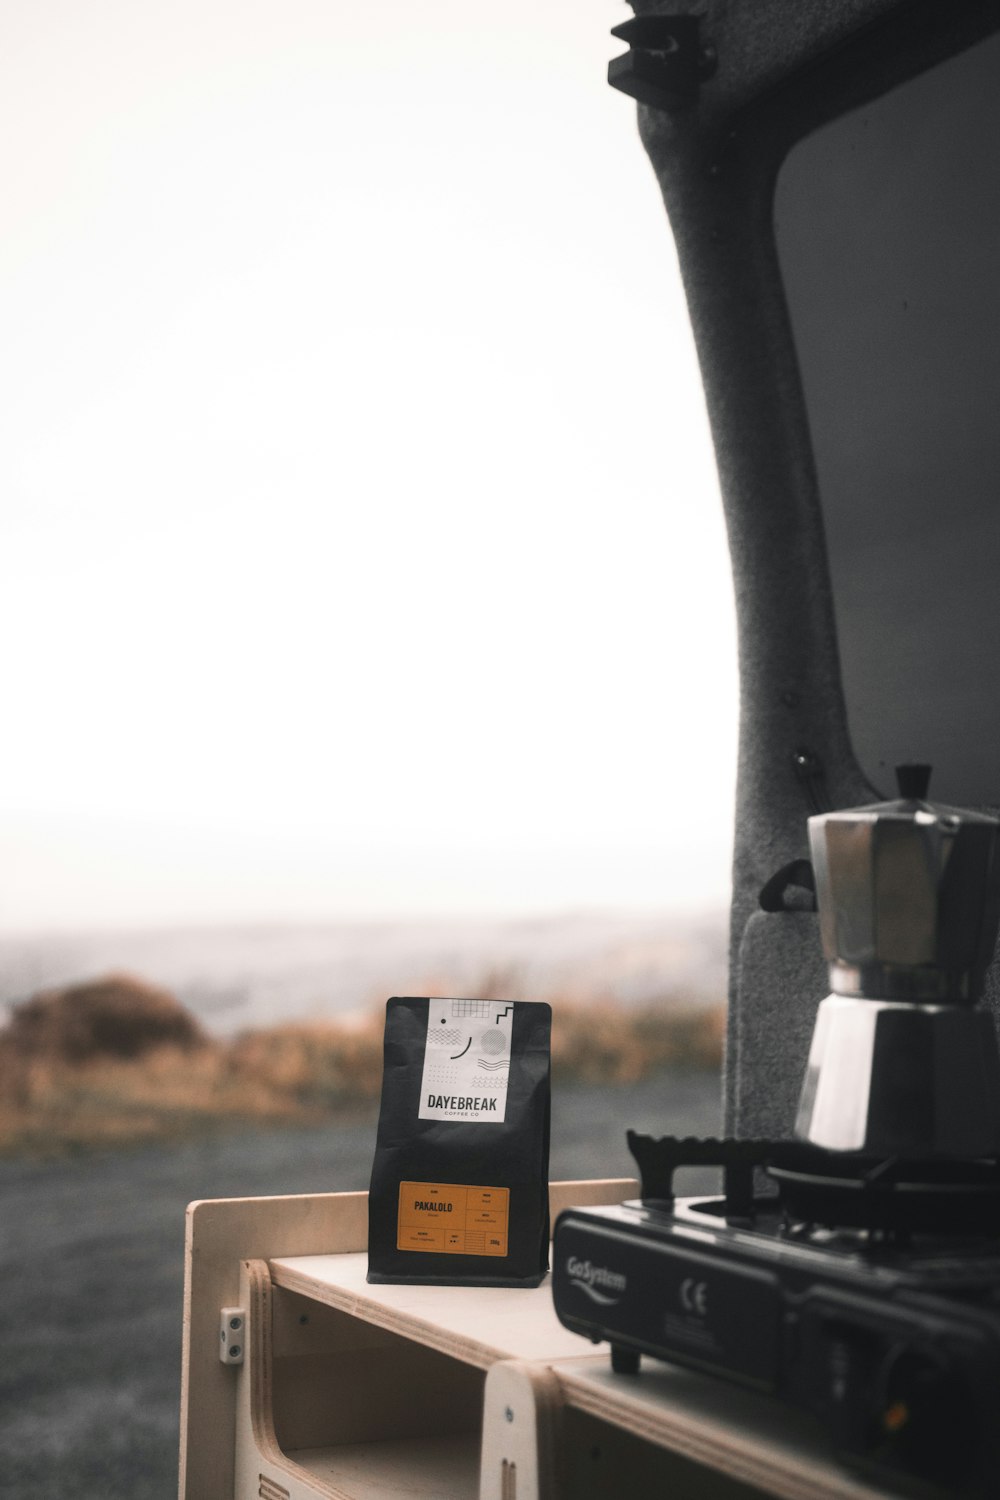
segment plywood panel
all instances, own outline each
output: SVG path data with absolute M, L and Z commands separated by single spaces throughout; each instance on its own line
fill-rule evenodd
M 563 1414 L 559 1500 L 673 1500 L 773 1500 L 773 1493 L 734 1478 L 716 1468 L 708 1468 L 672 1450 L 637 1440 L 633 1435 L 571 1408 Z
M 360 1351 L 343 1360 L 329 1355 L 274 1360 L 272 1376 L 274 1429 L 282 1451 L 310 1447 L 480 1432 L 483 1372 L 407 1340 L 395 1339 L 391 1345 Z
M 495 1362 L 485 1378 L 479 1500 L 555 1500 L 561 1496 L 578 1498 L 560 1482 L 565 1472 L 562 1449 L 563 1416 L 559 1384 L 546 1366 L 509 1360 Z
M 180 1500 L 227 1500 L 233 1489 L 236 1370 L 219 1363 L 216 1344 L 219 1307 L 237 1304 L 241 1260 L 352 1254 L 362 1263 L 367 1242 L 367 1193 L 354 1193 L 247 1199 L 207 1200 L 191 1204 L 187 1212 L 180 1471 Z M 551 1184 L 550 1207 L 554 1217 L 565 1206 L 618 1201 L 638 1191 L 634 1180 L 623 1180 Z M 483 1368 L 502 1352 L 482 1339 L 475 1362 Z M 320 1298 L 351 1313 L 350 1302 Z M 430 1344 L 446 1353 L 455 1352 L 446 1340 Z M 393 1321 L 373 1319 L 374 1324 L 395 1332 Z M 287 1326 L 274 1331 L 280 1340 L 287 1335 Z M 532 1295 L 515 1291 L 515 1297 Z M 357 1335 L 363 1344 L 368 1335 Z
M 179 1493 L 182 1500 L 227 1500 L 233 1491 L 236 1368 L 220 1364 L 217 1347 L 219 1307 L 238 1303 L 240 1259 L 284 1252 L 292 1254 L 331 1250 L 358 1251 L 367 1243 L 367 1193 L 353 1193 L 241 1199 L 206 1200 L 190 1204 L 187 1212 L 186 1235 Z
M 503 1358 L 543 1361 L 580 1355 L 589 1349 L 586 1340 L 564 1328 L 555 1317 L 549 1279 L 531 1289 L 446 1286 L 368 1285 L 366 1254 L 271 1258 L 270 1267 L 274 1284 L 309 1297 L 482 1369 Z
M 334 1482 L 355 1500 L 414 1500 L 417 1496 L 431 1500 L 475 1500 L 478 1486 L 479 1444 L 477 1435 L 438 1437 L 386 1443 L 368 1443 L 302 1451 L 291 1455 L 298 1465 L 320 1481 Z
M 565 1406 L 644 1441 L 663 1447 L 782 1500 L 876 1500 L 897 1493 L 890 1488 L 876 1488 L 841 1468 L 833 1459 L 828 1442 L 818 1423 L 778 1402 L 715 1379 L 657 1361 L 644 1360 L 638 1376 L 614 1375 L 607 1354 L 553 1364 Z

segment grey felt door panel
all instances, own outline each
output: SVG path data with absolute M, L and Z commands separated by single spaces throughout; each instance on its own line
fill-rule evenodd
M 747 922 L 739 952 L 738 1001 L 733 1039 L 738 1056 L 729 1060 L 737 1080 L 734 1133 L 740 1137 L 783 1138 L 791 1137 L 817 1008 L 829 990 L 826 966 L 821 949 L 817 914 L 801 912 L 757 913 Z

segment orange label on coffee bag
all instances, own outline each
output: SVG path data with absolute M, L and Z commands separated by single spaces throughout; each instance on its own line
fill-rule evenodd
M 409 1182 L 401 1182 L 399 1190 L 397 1249 L 450 1254 L 506 1256 L 510 1189 L 460 1185 Z

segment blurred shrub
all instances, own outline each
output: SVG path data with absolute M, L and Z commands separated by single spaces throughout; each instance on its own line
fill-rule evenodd
M 174 1137 L 239 1122 L 304 1123 L 376 1101 L 381 1087 L 383 1011 L 356 1022 L 292 1023 L 249 1032 L 228 1041 L 210 1039 L 173 997 L 123 975 L 92 983 L 42 994 L 16 1008 L 7 1029 L 0 1033 L 0 1151 L 51 1151 Z M 661 1004 L 639 1008 L 557 999 L 553 1001 L 553 1079 L 626 1086 L 662 1068 L 717 1069 L 721 1063 L 724 1016 L 722 1008 L 697 1006 L 667 995 Z M 499 992 L 491 984 L 480 993 Z
M 556 1081 L 564 1078 L 621 1085 L 633 1083 L 663 1068 L 705 1069 L 721 1067 L 725 1011 L 720 1007 L 692 1006 L 666 996 L 662 1003 L 627 1009 L 609 1002 L 580 1005 L 553 1003 L 552 1071 Z
M 118 1057 L 134 1058 L 164 1045 L 187 1050 L 205 1044 L 208 1039 L 197 1021 L 170 993 L 129 975 L 115 974 L 99 980 L 46 991 L 15 1007 L 2 1038 L 4 1050 L 22 1057 L 40 1057 L 77 1063 L 95 1058 Z
M 243 1034 L 227 1047 L 227 1072 L 253 1097 L 282 1098 L 305 1110 L 326 1111 L 341 1104 L 378 1097 L 381 1084 L 382 1058 L 382 1015 L 368 1017 L 361 1027 L 332 1023 L 291 1024 Z

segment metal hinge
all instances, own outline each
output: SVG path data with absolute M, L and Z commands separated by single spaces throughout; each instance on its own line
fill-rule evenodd
M 245 1310 L 241 1307 L 222 1307 L 220 1311 L 219 1334 L 219 1357 L 221 1362 L 228 1365 L 238 1365 L 243 1363 L 244 1357 L 246 1322 Z

